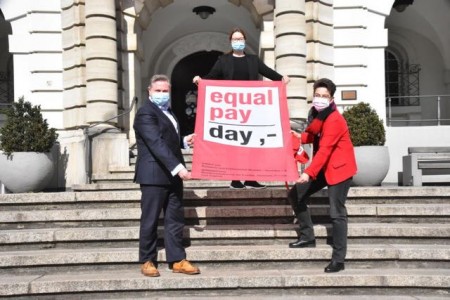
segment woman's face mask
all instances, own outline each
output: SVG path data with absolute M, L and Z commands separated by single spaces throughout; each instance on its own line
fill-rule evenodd
M 314 97 L 312 103 L 312 104 L 316 110 L 320 112 L 321 111 L 325 109 L 330 105 L 330 101 L 328 98 L 320 97 Z
M 167 92 L 155 92 L 150 95 L 150 100 L 160 107 L 168 106 L 170 99 L 170 94 Z
M 231 46 L 234 51 L 243 51 L 245 47 L 245 40 L 236 40 L 231 42 Z

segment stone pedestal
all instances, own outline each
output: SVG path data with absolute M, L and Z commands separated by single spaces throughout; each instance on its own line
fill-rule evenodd
M 92 164 L 92 174 L 105 174 L 109 173 L 109 167 L 111 166 L 124 167 L 129 165 L 129 144 L 126 133 L 104 133 L 97 136 L 93 135 L 92 138 L 91 150 Z
M 84 135 L 82 130 L 69 130 L 58 132 L 59 147 L 55 147 L 52 151 L 57 171 L 56 176 L 52 181 L 50 188 L 59 189 L 70 189 L 73 184 L 83 184 L 87 182 L 87 176 L 85 160 L 86 158 L 86 138 Z
M 109 167 L 112 166 L 124 167 L 129 165 L 129 144 L 126 134 L 120 133 L 117 129 L 109 127 L 98 128 L 94 127 L 89 131 L 89 142 L 83 130 L 72 130 L 59 132 L 59 144 L 53 148 L 52 153 L 54 159 L 56 172 L 49 186 L 50 189 L 71 189 L 72 185 L 88 183 L 90 174 L 104 174 L 109 173 Z M 90 142 L 90 147 L 86 144 Z M 89 150 L 90 156 L 87 155 Z

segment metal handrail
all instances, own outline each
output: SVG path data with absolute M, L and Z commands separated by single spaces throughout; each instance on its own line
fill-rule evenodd
M 388 102 L 388 118 L 387 122 L 388 126 L 391 126 L 393 122 L 428 122 L 437 121 L 437 126 L 440 126 L 442 121 L 449 121 L 449 119 L 442 119 L 441 116 L 441 98 L 448 97 L 450 98 L 450 95 L 414 95 L 412 96 L 400 96 L 388 97 L 386 98 Z M 392 100 L 393 98 L 397 99 L 410 98 L 420 98 L 420 101 L 430 101 L 434 100 L 433 98 L 436 98 L 437 114 L 437 118 L 435 119 L 419 119 L 397 120 L 392 120 Z M 426 99 L 428 98 L 432 98 L 433 99 Z M 399 106 L 402 107 L 404 106 Z
M 423 98 L 440 97 L 450 97 L 450 94 L 446 95 L 436 94 L 438 95 L 421 95 L 405 96 L 396 96 L 386 97 L 387 99 L 392 98 L 419 98 L 423 97 Z
M 83 133 L 85 137 L 85 159 L 86 177 L 86 181 L 88 184 L 91 183 L 92 171 L 91 139 L 91 137 L 89 134 L 89 130 L 94 127 L 102 124 L 106 124 L 110 121 L 112 120 L 128 114 L 133 110 L 134 106 L 138 102 L 138 98 L 135 96 L 129 109 L 126 111 L 116 116 L 110 118 L 106 120 L 93 123 L 88 126 L 83 128 Z M 103 132 L 97 132 L 96 136 L 105 133 Z
M 85 128 L 91 128 L 97 126 L 101 124 L 105 124 L 110 121 L 117 118 L 127 114 L 131 112 L 135 104 L 138 100 L 139 99 L 135 96 L 133 99 L 132 103 L 129 109 L 126 111 L 116 116 L 115 116 L 103 121 L 101 121 L 91 124 L 87 127 Z

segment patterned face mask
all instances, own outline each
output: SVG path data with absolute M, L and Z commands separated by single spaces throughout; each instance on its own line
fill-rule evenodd
M 328 107 L 330 104 L 330 102 L 328 98 L 318 97 L 314 97 L 312 103 L 312 104 L 316 110 L 320 112 L 321 111 Z

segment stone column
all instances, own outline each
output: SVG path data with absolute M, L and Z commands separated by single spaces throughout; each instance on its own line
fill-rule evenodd
M 134 97 L 140 98 L 142 89 L 141 74 L 141 64 L 143 60 L 143 50 L 141 46 L 141 42 L 142 32 L 141 28 L 137 22 L 137 16 L 134 7 L 130 7 L 123 10 L 123 27 L 121 31 L 123 34 L 122 38 L 124 42 L 121 50 L 122 60 L 123 80 L 122 78 L 124 93 L 124 109 L 128 110 L 132 104 Z M 135 103 L 134 109 L 127 115 L 123 117 L 123 126 L 128 132 L 129 142 L 131 146 L 136 143 L 135 133 L 133 129 L 134 118 L 137 111 L 137 103 Z M 141 103 L 145 99 L 140 99 Z
M 313 93 L 313 84 L 317 79 L 326 77 L 334 81 L 334 72 L 333 23 L 333 11 L 332 0 L 324 0 L 319 2 L 311 1 L 306 3 L 306 28 L 307 54 L 306 58 L 307 62 L 307 98 L 311 100 Z
M 84 0 L 62 0 L 61 5 L 62 44 L 63 68 L 63 126 L 66 130 L 84 126 L 86 123 L 85 115 L 86 111 L 86 62 L 84 53 L 85 51 L 85 9 Z
M 287 89 L 288 104 L 291 119 L 304 119 L 306 118 L 309 107 L 306 101 L 307 94 L 306 87 L 306 41 L 305 4 L 305 0 L 290 1 L 282 0 L 275 0 L 274 22 L 275 40 L 275 50 L 276 68 L 279 73 L 283 75 L 288 75 L 291 79 Z
M 274 53 L 275 46 L 273 26 L 273 21 L 263 21 L 261 31 L 260 33 L 259 54 L 264 63 L 271 68 L 275 69 L 275 51 Z
M 86 46 L 86 121 L 90 124 L 106 120 L 118 114 L 118 106 L 117 49 L 116 16 L 115 0 L 97 0 L 93 1 L 86 1 L 85 10 L 86 26 L 85 24 Z M 117 120 L 113 120 L 108 123 L 112 125 L 117 125 Z

